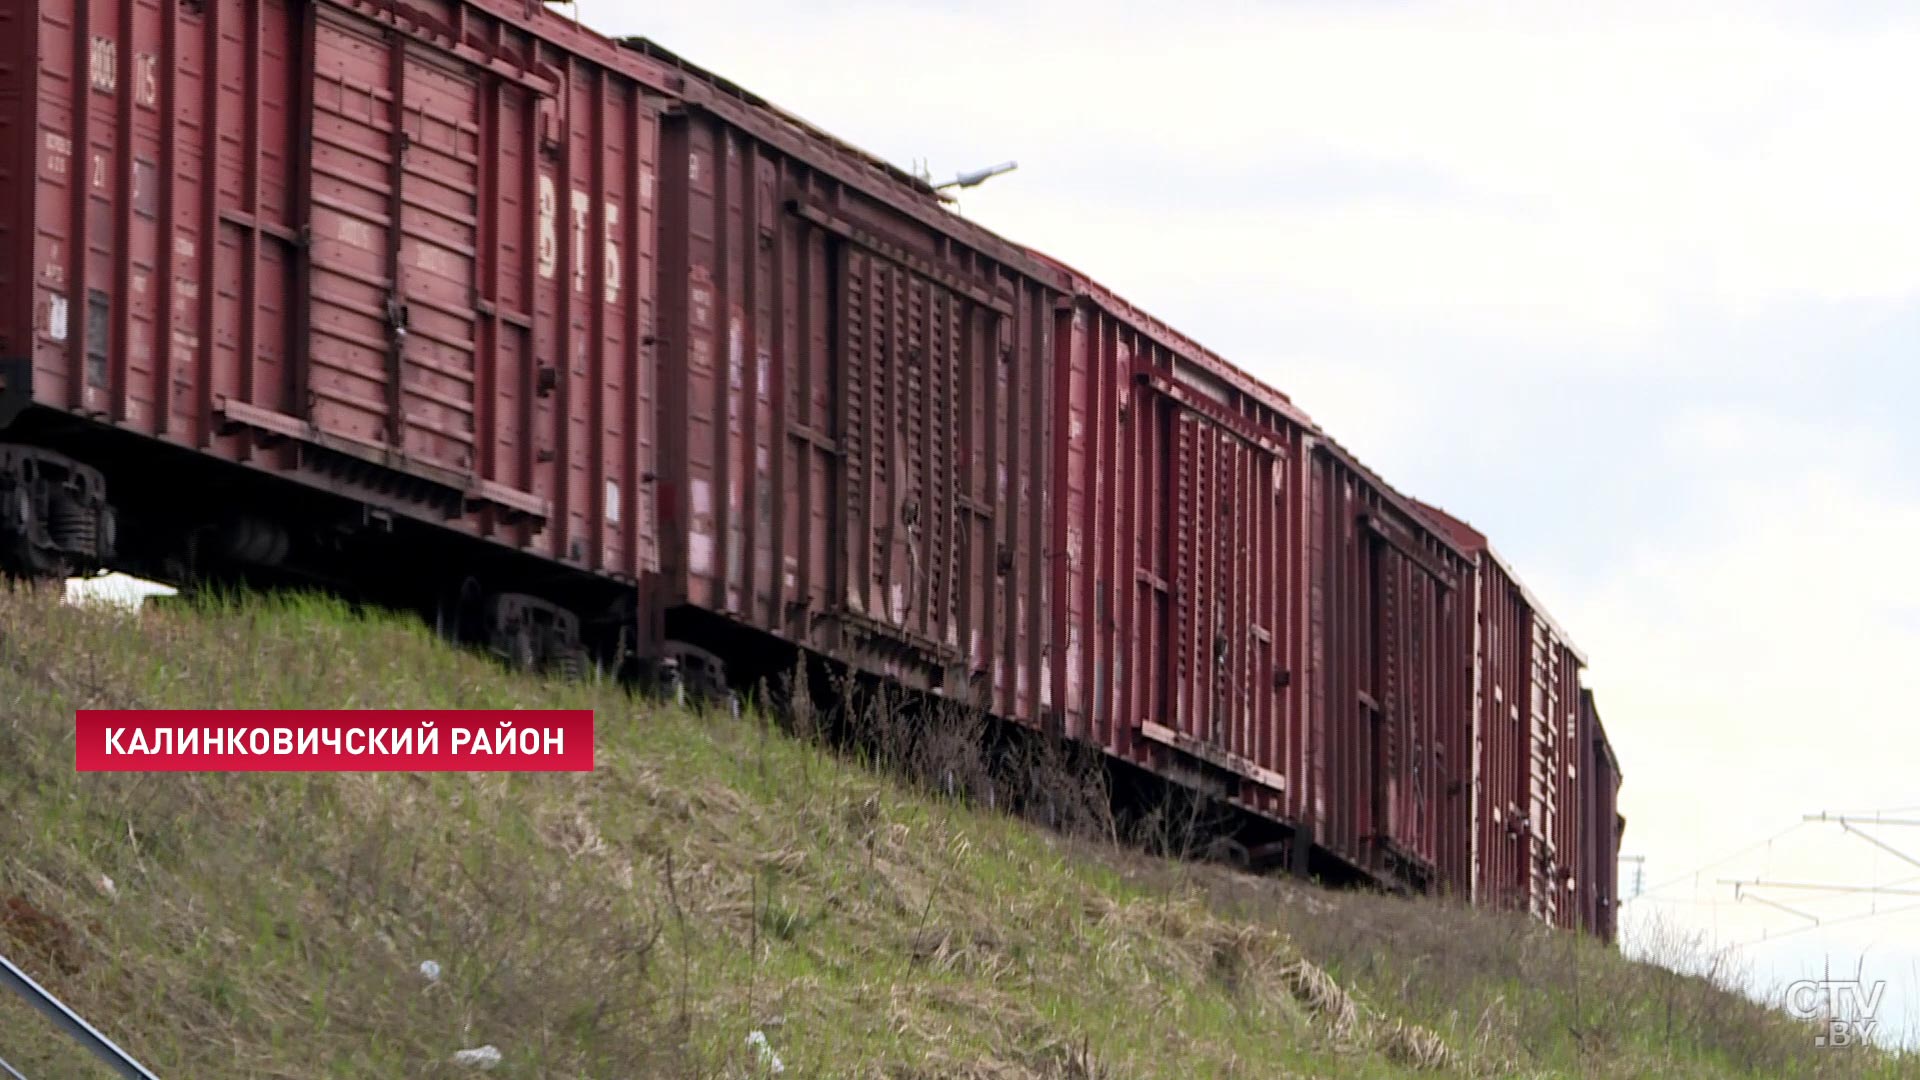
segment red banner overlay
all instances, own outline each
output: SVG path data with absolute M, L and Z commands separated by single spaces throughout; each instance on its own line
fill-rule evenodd
M 594 727 L 592 710 L 85 710 L 76 712 L 76 771 L 591 771 L 594 766 Z

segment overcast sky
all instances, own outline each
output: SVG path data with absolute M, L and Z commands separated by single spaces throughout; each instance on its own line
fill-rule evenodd
M 873 152 L 944 175 L 1013 158 L 1021 169 L 964 195 L 963 213 L 1078 266 L 1285 391 L 1400 488 L 1447 507 L 1485 530 L 1592 656 L 1589 678 L 1625 768 L 1626 851 L 1645 856 L 1648 885 L 1682 878 L 1641 903 L 1730 943 L 1813 924 L 1755 903 L 1735 904 L 1718 876 L 1889 883 L 1920 871 L 1830 827 L 1806 826 L 1694 878 L 1691 870 L 1795 824 L 1804 811 L 1920 806 L 1920 480 L 1917 476 L 1920 317 L 1920 26 L 1907 5 L 1608 5 L 959 3 L 803 3 L 733 0 L 645 8 L 587 0 L 581 17 L 601 30 L 648 35 Z M 1764 979 L 1826 963 L 1893 980 L 1905 1017 L 1920 1017 L 1920 916 L 1814 928 L 1741 953 Z M 1830 922 L 1870 910 L 1868 899 L 1831 898 L 1800 905 Z M 1920 827 L 1884 833 L 1920 853 Z

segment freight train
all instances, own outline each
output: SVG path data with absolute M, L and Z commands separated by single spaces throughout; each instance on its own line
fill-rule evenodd
M 1582 656 L 1477 531 L 1392 489 L 1281 394 L 1075 270 L 955 215 L 928 185 L 643 39 L 609 40 L 528 0 L 20 0 L 0 15 L 0 561 L 10 575 L 53 578 L 107 567 L 172 582 L 224 578 L 328 588 L 428 611 L 444 630 L 533 668 L 645 663 L 714 685 L 772 655 L 816 656 L 917 694 L 972 704 L 1009 724 L 1055 732 L 1233 808 L 1251 861 L 1507 906 L 1610 936 L 1619 770 L 1579 676 Z

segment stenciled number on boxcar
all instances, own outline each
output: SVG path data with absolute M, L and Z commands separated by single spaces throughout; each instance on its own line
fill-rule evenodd
M 91 38 L 89 54 L 89 68 L 90 82 L 93 89 L 112 94 L 117 88 L 117 45 L 112 39 L 96 35 Z
M 157 106 L 157 56 L 150 53 L 138 53 L 136 57 L 136 85 L 135 96 L 136 104 L 145 108 L 151 109 Z
M 538 182 L 537 209 L 537 266 L 542 279 L 552 280 L 557 272 L 557 196 L 554 182 L 551 177 L 541 175 Z
M 554 280 L 558 269 L 558 191 L 553 178 L 542 175 L 538 181 L 537 204 L 537 269 L 543 279 Z M 587 293 L 589 278 L 589 224 L 592 216 L 593 200 L 589 193 L 581 188 L 570 191 L 569 214 L 573 254 L 571 272 L 573 290 L 577 293 Z M 604 208 L 603 262 L 605 303 L 617 302 L 622 284 L 622 276 L 618 241 L 615 234 L 620 218 L 618 205 L 609 203 Z

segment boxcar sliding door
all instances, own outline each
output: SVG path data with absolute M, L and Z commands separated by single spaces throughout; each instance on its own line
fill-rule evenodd
M 1136 610 L 1147 615 L 1146 632 L 1163 643 L 1160 699 L 1146 712 L 1144 732 L 1278 795 L 1286 783 L 1273 766 L 1281 759 L 1274 725 L 1281 689 L 1276 677 L 1275 638 L 1287 588 L 1280 578 L 1284 461 L 1279 448 L 1206 394 L 1210 385 L 1195 375 L 1176 382 L 1147 381 L 1140 392 L 1152 409 L 1164 461 L 1160 575 L 1140 575 L 1136 585 Z
M 837 389 L 841 477 L 842 611 L 853 626 L 879 624 L 888 640 L 905 639 L 914 655 L 895 658 L 926 669 L 935 688 L 961 690 L 969 674 L 986 668 L 989 598 L 995 594 L 994 497 L 980 464 L 988 458 L 984 379 L 1004 365 L 995 362 L 1008 321 L 1004 305 L 991 295 L 972 295 L 850 237 L 835 242 L 834 291 L 835 352 L 841 359 Z
M 312 233 L 310 326 L 312 335 L 307 384 L 312 419 L 320 428 L 455 471 L 468 471 L 474 458 L 475 332 L 473 307 L 477 221 L 479 90 L 473 77 L 426 46 L 323 3 L 313 6 L 315 65 L 312 101 L 311 173 Z
M 588 266 L 578 227 L 581 196 L 562 206 L 552 169 L 561 134 L 554 88 L 521 85 L 458 54 L 455 43 L 395 30 L 330 2 L 309 5 L 308 161 L 307 348 L 298 387 L 308 436 L 340 454 L 438 479 L 457 497 L 543 518 L 554 497 L 557 370 L 537 371 L 536 312 L 558 305 L 551 293 L 573 277 L 559 261 Z M 505 380 L 527 417 L 492 417 L 492 425 L 525 453 L 484 446 L 495 383 Z M 497 252 L 483 278 L 481 252 Z M 522 265 L 497 265 L 517 251 Z
M 1365 681 L 1359 697 L 1371 744 L 1373 837 L 1379 853 L 1409 868 L 1412 877 L 1431 885 L 1444 855 L 1453 855 L 1448 845 L 1458 831 L 1440 815 L 1467 812 L 1443 773 L 1452 755 L 1460 754 L 1458 723 L 1465 704 L 1456 652 L 1463 658 L 1457 575 L 1422 548 L 1421 541 L 1394 517 L 1375 511 L 1361 516 L 1371 596 L 1369 662 L 1360 672 Z

